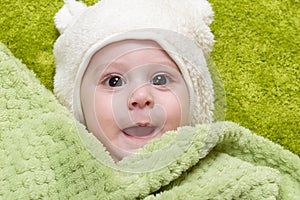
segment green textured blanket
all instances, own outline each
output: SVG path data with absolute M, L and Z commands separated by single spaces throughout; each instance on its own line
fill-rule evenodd
M 116 165 L 99 142 L 78 123 L 64 107 L 59 104 L 51 92 L 47 90 L 23 64 L 13 56 L 5 46 L 1 44 L 0 49 L 0 193 L 0 199 L 145 199 L 289 199 L 300 199 L 300 160 L 298 156 L 234 123 L 228 122 L 222 122 L 192 127 L 182 127 L 166 134 L 160 139 L 153 141 L 147 145 L 136 154 L 126 158 Z

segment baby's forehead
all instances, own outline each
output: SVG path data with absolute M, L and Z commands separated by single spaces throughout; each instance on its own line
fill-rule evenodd
M 111 43 L 107 48 L 113 49 L 115 52 L 120 54 L 117 56 L 121 57 L 124 55 L 131 53 L 136 53 L 136 54 L 145 52 L 150 53 L 148 52 L 156 53 L 156 56 L 160 54 L 165 54 L 166 51 L 155 41 L 151 40 L 124 40 L 115 43 Z
M 108 44 L 103 47 L 99 48 L 98 51 L 94 54 L 100 53 L 105 55 L 111 53 L 110 51 L 113 51 L 113 55 L 117 57 L 119 57 L 128 53 L 137 51 L 146 50 L 157 50 L 164 51 L 164 50 L 156 41 L 152 40 L 148 40 L 126 39 L 127 40 L 123 40 L 114 42 Z
M 99 69 L 99 68 L 117 67 L 131 65 L 135 66 L 149 64 L 157 64 L 169 66 L 177 66 L 176 64 L 166 51 L 156 42 L 151 40 L 122 40 L 122 41 L 111 43 L 98 50 L 92 57 L 89 63 L 88 67 Z

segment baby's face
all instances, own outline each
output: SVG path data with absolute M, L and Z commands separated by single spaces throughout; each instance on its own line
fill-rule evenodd
M 110 153 L 114 160 L 118 161 L 134 152 L 139 148 L 143 146 L 150 140 L 160 137 L 168 130 L 175 130 L 178 126 L 187 125 L 189 120 L 189 94 L 184 80 L 176 64 L 169 56 L 156 42 L 148 40 L 125 40 L 119 42 L 113 43 L 106 46 L 94 54 L 82 79 L 81 92 L 82 106 L 88 130 L 92 132 L 103 144 Z

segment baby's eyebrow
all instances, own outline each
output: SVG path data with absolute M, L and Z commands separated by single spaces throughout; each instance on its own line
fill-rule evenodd
M 95 66 L 93 70 L 92 68 L 92 73 L 94 74 L 98 74 L 100 70 L 101 71 L 104 73 L 108 73 L 106 72 L 117 70 L 122 72 L 123 70 L 125 73 L 125 69 L 127 69 L 123 66 L 127 66 L 123 63 L 119 62 L 112 61 L 114 62 L 101 63 L 97 64 L 96 67 Z
M 168 60 L 164 60 L 166 61 L 154 62 L 155 65 L 157 63 L 163 66 L 177 66 L 177 65 L 173 60 L 173 62 Z
M 169 66 L 178 67 L 176 62 L 170 57 L 169 56 L 167 57 L 161 58 L 157 57 L 153 57 L 150 63 L 148 64 L 158 64 L 164 66 Z

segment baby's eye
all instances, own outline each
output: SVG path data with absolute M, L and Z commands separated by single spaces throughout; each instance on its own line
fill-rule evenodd
M 159 75 L 155 75 L 152 80 L 153 81 L 151 81 L 153 85 L 165 85 L 169 83 L 170 81 L 169 77 L 167 75 L 163 74 L 157 74 Z
M 105 85 L 112 87 L 120 87 L 124 85 L 126 83 L 123 78 L 117 75 L 113 75 L 109 77 L 105 80 Z

